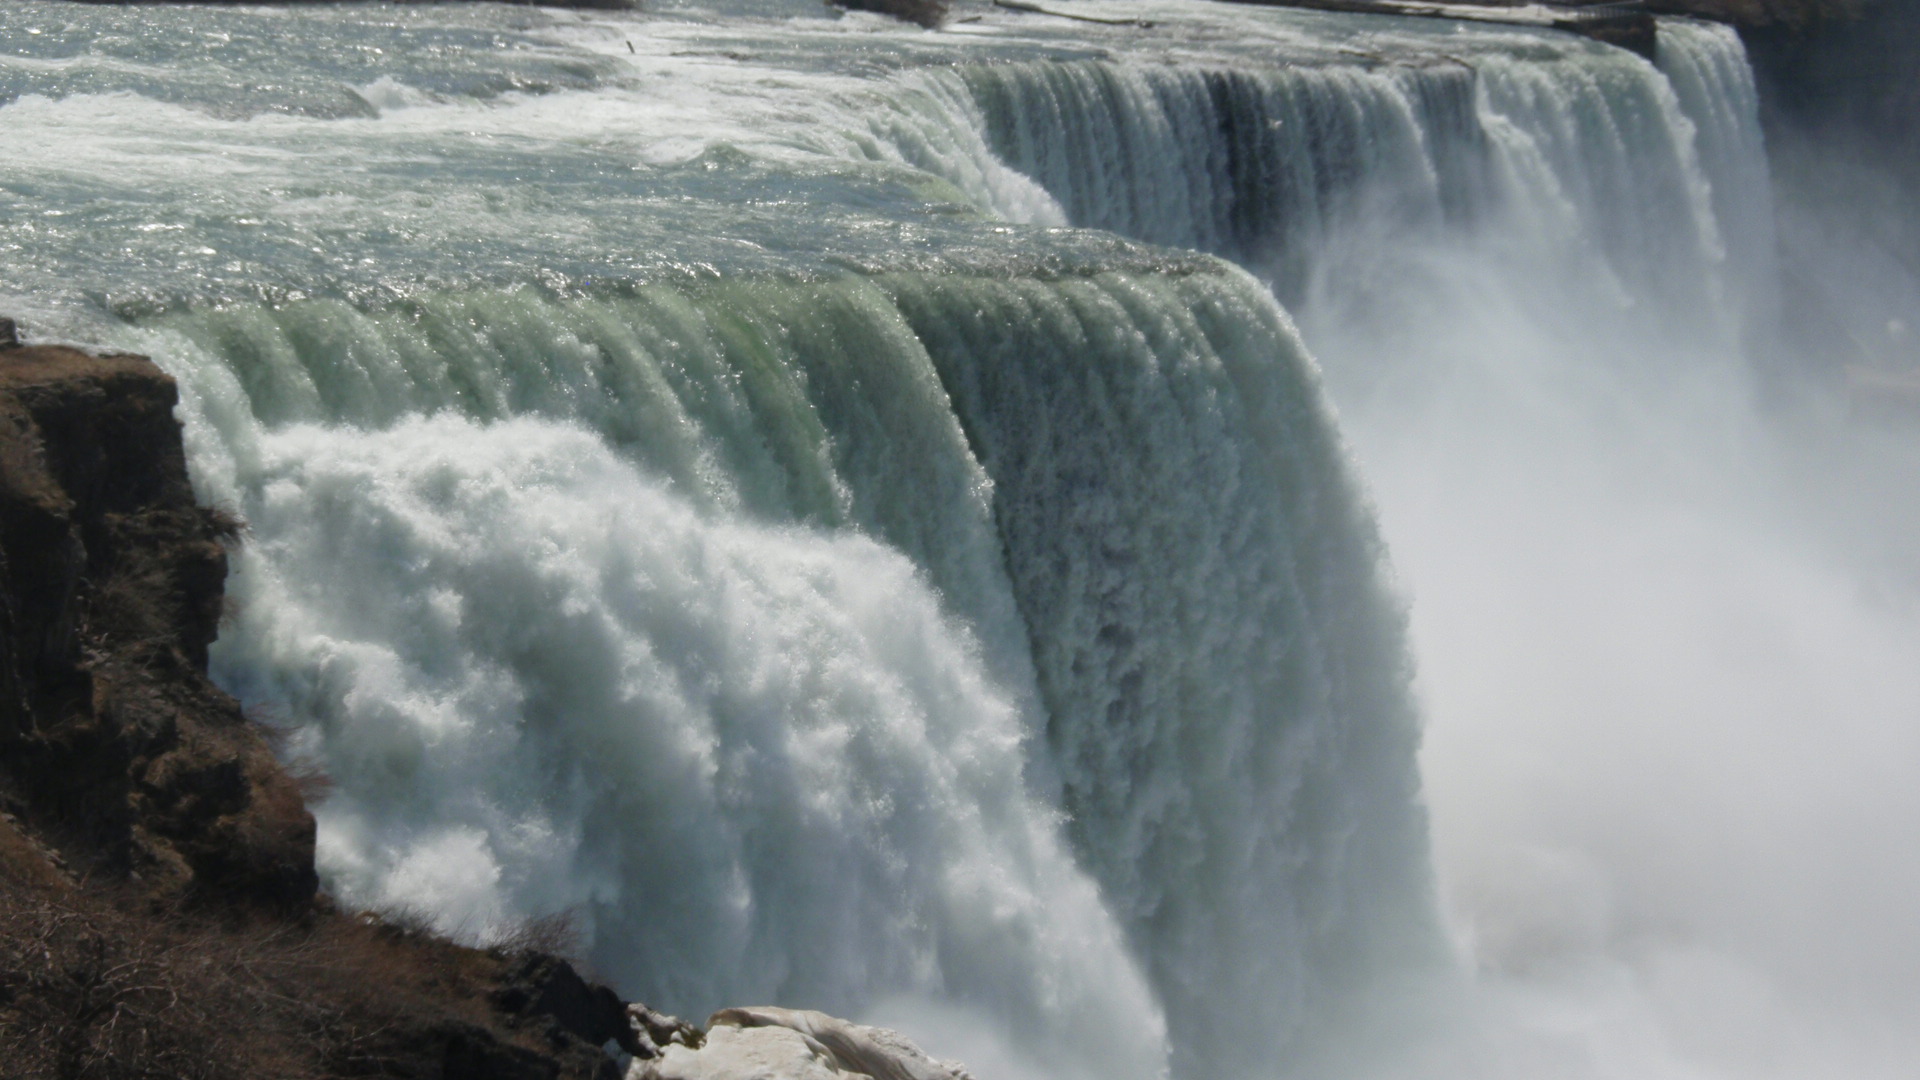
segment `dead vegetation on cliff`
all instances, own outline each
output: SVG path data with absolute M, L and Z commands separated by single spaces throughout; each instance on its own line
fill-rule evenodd
M 53 884 L 22 853 L 17 831 L 0 856 L 0 1047 L 0 1077 L 40 1080 L 304 1080 L 331 1077 L 388 1076 L 546 1080 L 611 1076 L 612 1062 L 588 1037 L 529 1007 L 564 978 L 552 958 L 508 948 L 475 950 L 373 917 L 317 912 L 300 921 L 161 909 L 126 887 Z

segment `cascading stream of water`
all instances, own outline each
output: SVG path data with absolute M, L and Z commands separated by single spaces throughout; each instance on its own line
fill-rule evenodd
M 740 999 L 798 1001 L 853 1014 L 902 996 L 973 1008 L 1061 1074 L 1153 1076 L 1161 1053 L 1158 1013 L 1090 882 L 1073 867 L 1048 804 L 1028 787 L 1034 677 L 993 534 L 991 481 L 974 459 L 925 352 L 880 287 L 852 278 L 830 283 L 656 287 L 622 299 L 561 302 L 524 292 L 437 295 L 385 313 L 330 302 L 183 315 L 145 329 L 142 345 L 182 364 L 209 468 L 202 476 L 252 520 L 257 536 L 235 577 L 247 631 L 221 651 L 221 674 L 247 699 L 281 702 L 303 720 L 296 745 L 340 784 L 321 809 L 323 873 L 359 903 L 422 905 L 446 926 L 482 928 L 553 910 L 586 916 L 596 964 L 636 996 L 697 1014 Z
M 1419 960 L 1430 935 L 1398 616 L 1377 582 L 1377 548 L 1292 327 L 1254 282 L 1220 269 L 1027 282 L 911 274 L 806 285 L 659 287 L 617 300 L 554 301 L 522 292 L 431 297 L 382 313 L 327 301 L 171 316 L 146 328 L 140 345 L 183 366 L 208 483 L 259 531 L 236 579 L 249 631 L 222 649 L 221 674 L 244 695 L 312 718 L 298 746 L 341 782 L 322 814 L 324 871 L 349 896 L 426 906 L 454 925 L 567 908 L 590 913 L 599 962 L 637 993 L 695 1010 L 744 994 L 858 1012 L 883 995 L 914 994 L 971 1006 L 1098 1075 L 1152 1074 L 1160 1029 L 1107 910 L 1142 932 L 1152 993 L 1173 1017 L 1180 1073 L 1251 1074 L 1368 967 Z M 1071 838 L 1106 890 L 1103 909 L 1024 779 L 1063 791 Z M 1210 1012 L 1223 991 L 1257 1004 L 1263 1038 L 1234 1037 Z
M 1403 589 L 1410 582 L 1426 706 L 1439 712 L 1440 876 L 1458 894 L 1459 747 L 1444 738 L 1472 682 L 1446 644 L 1512 628 L 1469 618 L 1476 545 L 1522 565 L 1529 537 L 1642 520 L 1646 490 L 1713 491 L 1755 441 L 1744 365 L 1772 310 L 1771 209 L 1750 73 L 1730 31 L 1664 22 L 1661 62 L 1554 33 L 1154 0 L 1155 37 L 992 12 L 941 35 L 765 5 L 572 19 L 503 7 L 182 11 L 13 5 L 0 108 L 19 138 L 0 181 L 23 221 L 0 293 L 35 325 L 152 355 L 179 377 L 195 483 L 251 522 L 215 667 L 225 686 L 292 729 L 288 753 L 325 767 L 335 790 L 318 808 L 324 880 L 346 903 L 423 909 L 442 927 L 481 937 L 529 916 L 574 912 L 595 965 L 629 994 L 689 1014 L 756 1000 L 890 1020 L 983 1075 L 1199 1080 L 1366 1075 L 1410 1039 L 1408 983 L 1447 976 L 1422 797 Z M 1342 436 L 1355 439 L 1405 580 L 1395 581 Z M 292 59 L 259 47 L 292 24 L 339 47 Z M 1414 1068 L 1502 1076 L 1518 1058 L 1496 1052 Z M 1516 490 L 1570 492 L 1543 517 L 1516 512 Z
M 998 154 L 1057 198 L 1070 220 L 1156 243 L 1198 248 L 1233 258 L 1271 280 L 1284 299 L 1298 303 L 1341 251 L 1364 248 L 1369 257 L 1398 237 L 1409 247 L 1444 237 L 1500 232 L 1514 224 L 1561 239 L 1578 270 L 1621 288 L 1624 302 L 1686 314 L 1734 303 L 1722 278 L 1728 261 L 1723 227 L 1739 229 L 1740 267 L 1761 275 L 1770 258 L 1770 214 L 1751 78 L 1732 33 L 1674 22 L 1665 35 L 1673 79 L 1624 51 L 1549 35 L 1495 35 L 1404 54 L 1376 53 L 1369 63 L 1203 68 L 1092 61 L 1003 63 L 962 68 L 937 77 Z
M 1199 276 L 1118 282 L 1000 283 L 964 295 L 912 278 L 893 287 L 944 380 L 991 477 L 1011 583 L 1031 636 L 1052 761 L 1061 778 L 1070 836 L 1132 938 L 1168 1017 L 1176 1076 L 1259 1076 L 1382 968 L 1414 969 L 1437 960 L 1412 750 L 1417 733 L 1403 680 L 1401 615 L 1382 585 L 1374 527 L 1351 491 L 1343 453 L 1303 352 L 1280 311 L 1249 281 L 1222 288 Z

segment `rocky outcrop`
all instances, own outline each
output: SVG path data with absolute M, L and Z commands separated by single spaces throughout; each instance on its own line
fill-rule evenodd
M 1883 144 L 1907 165 L 1916 161 L 1915 137 L 1920 135 L 1920 81 L 1914 78 L 1916 63 L 1920 63 L 1920 7 L 1907 0 L 1862 0 L 1857 4 L 1839 5 L 1833 15 L 1811 23 L 1776 22 L 1744 32 L 1775 124 L 1786 122 L 1817 131 L 1836 128 L 1841 136 Z
M 1920 5 L 1908 0 L 1861 0 L 1857 17 L 1800 26 L 1780 24 L 1742 29 L 1759 85 L 1773 191 L 1780 214 L 1780 329 L 1767 370 L 1793 396 L 1806 378 L 1848 399 L 1857 417 L 1909 421 L 1916 415 L 1909 385 L 1920 365 L 1910 311 L 1900 310 L 1920 273 L 1920 78 Z
M 658 1057 L 636 1059 L 626 1080 L 956 1080 L 973 1080 L 961 1065 L 935 1061 L 896 1031 L 851 1023 L 819 1012 L 761 1006 L 725 1009 L 713 1015 L 703 1039 L 692 1045 L 676 1042 L 665 1047 Z
M 236 702 L 206 679 L 207 651 L 218 629 L 232 519 L 195 504 L 174 412 L 175 382 L 143 357 L 90 355 L 58 346 L 19 346 L 9 328 L 0 337 L 0 795 L 80 871 L 133 879 L 156 899 L 300 907 L 312 899 L 314 824 L 298 792 Z
M 829 5 L 841 9 L 865 11 L 889 16 L 932 29 L 939 28 L 946 21 L 949 11 L 947 0 L 828 0 Z
M 629 1007 L 609 988 L 586 981 L 569 963 L 548 954 L 528 953 L 515 957 L 505 971 L 498 990 L 493 992 L 492 1001 L 504 1014 L 537 1025 L 551 1048 L 584 1060 L 611 1042 L 633 1055 L 644 1052 L 635 1032 L 640 1031 L 629 1016 Z

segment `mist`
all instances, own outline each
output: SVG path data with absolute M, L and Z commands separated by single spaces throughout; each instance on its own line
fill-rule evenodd
M 1370 1069 L 1387 1076 L 1658 1078 L 1908 1077 L 1920 1068 L 1920 927 L 1911 915 L 1920 869 L 1910 841 L 1920 820 L 1920 548 L 1920 398 L 1863 389 L 1861 370 L 1911 374 L 1919 357 L 1920 285 L 1913 274 L 1914 200 L 1901 141 L 1866 120 L 1842 120 L 1846 89 L 1811 92 L 1797 109 L 1781 86 L 1766 86 L 1775 211 L 1744 226 L 1781 239 L 1743 251 L 1731 235 L 1721 266 L 1735 320 L 1593 288 L 1551 233 L 1520 224 L 1394 248 L 1361 238 L 1334 255 L 1299 312 L 1305 337 L 1321 360 L 1376 503 L 1409 611 L 1426 732 L 1422 762 L 1445 916 L 1466 975 L 1419 999 L 1429 1025 Z

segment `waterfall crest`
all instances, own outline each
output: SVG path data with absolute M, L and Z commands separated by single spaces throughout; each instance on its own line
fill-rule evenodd
M 1280 67 L 1163 65 L 1102 60 L 981 64 L 938 74 L 957 113 L 982 126 L 994 153 L 1047 189 L 1071 221 L 1155 243 L 1206 250 L 1235 260 L 1269 281 L 1289 306 L 1303 302 L 1326 267 L 1351 253 L 1510 229 L 1520 243 L 1558 239 L 1571 272 L 1611 285 L 1621 305 L 1640 308 L 1668 328 L 1697 325 L 1701 309 L 1726 312 L 1729 321 L 1765 304 L 1772 229 L 1752 74 L 1733 31 L 1680 20 L 1663 23 L 1661 68 L 1625 51 L 1554 34 L 1493 34 L 1452 44 Z M 1724 281 L 1730 264 L 1761 280 Z

